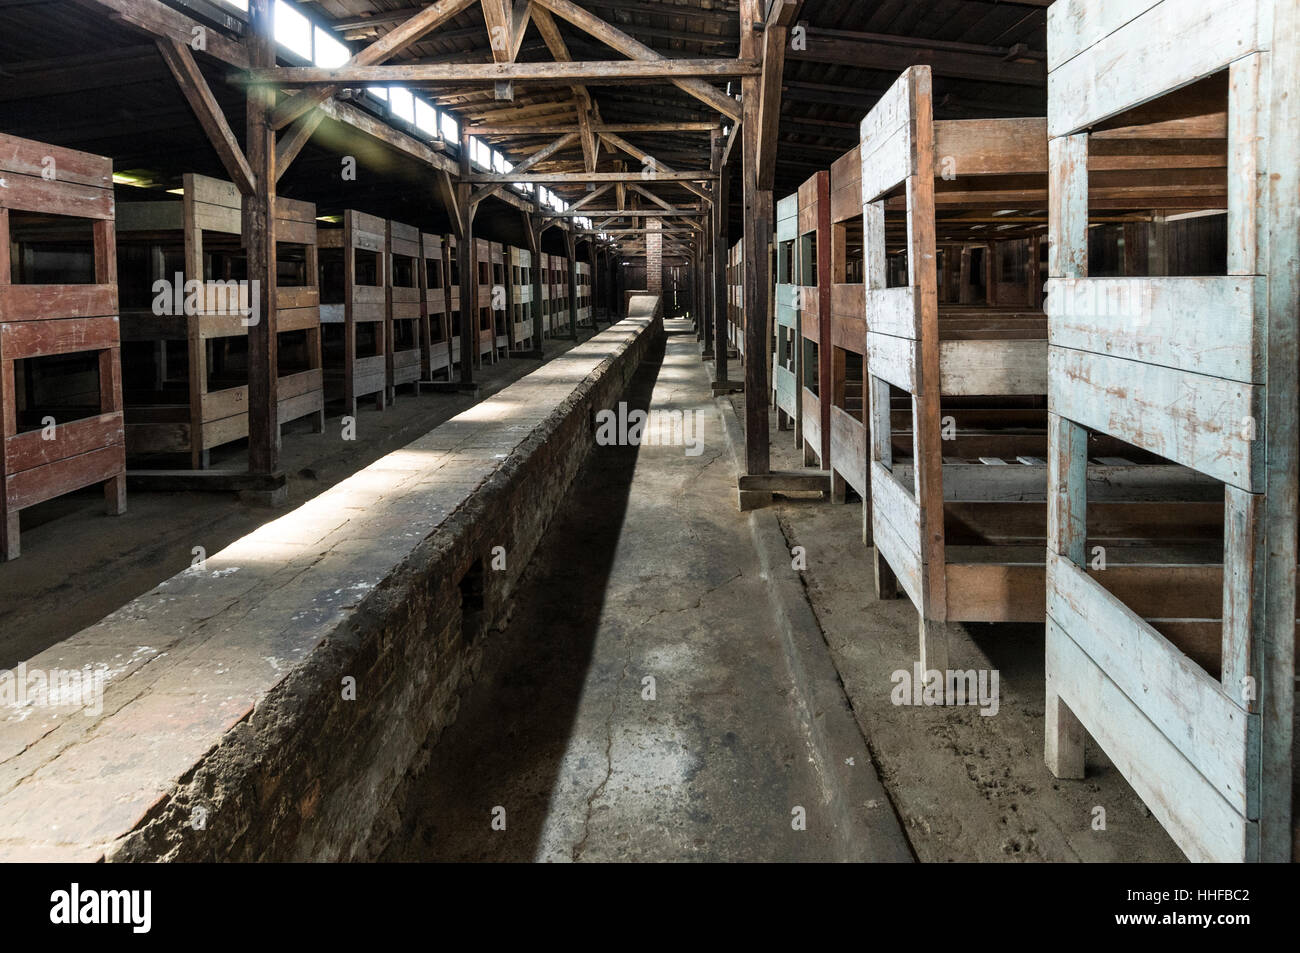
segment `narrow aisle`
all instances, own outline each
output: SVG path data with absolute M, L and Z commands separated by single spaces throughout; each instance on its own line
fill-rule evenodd
M 507 631 L 489 634 L 482 671 L 403 804 L 402 825 L 385 857 L 396 860 L 842 860 L 845 837 L 834 829 L 816 760 L 794 709 L 791 679 L 746 519 L 736 511 L 733 464 L 690 325 L 671 321 L 663 365 L 645 368 L 626 396 L 629 409 L 648 407 L 652 416 L 644 439 L 669 445 L 597 447 L 552 526 L 519 593 Z M 795 808 L 806 814 L 805 830 L 797 830 Z M 881 847 L 881 856 L 898 856 L 896 843 Z

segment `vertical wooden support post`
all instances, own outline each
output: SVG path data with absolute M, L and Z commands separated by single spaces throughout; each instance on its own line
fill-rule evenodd
M 278 425 L 277 323 L 276 306 L 277 259 L 275 210 L 276 200 L 276 142 L 269 114 L 274 105 L 274 92 L 270 86 L 254 86 L 247 95 L 247 158 L 255 178 L 256 194 L 243 197 L 242 220 L 248 279 L 258 284 L 250 299 L 259 308 L 258 320 L 248 328 L 249 396 L 249 472 L 272 475 L 280 469 L 280 429 Z M 248 40 L 251 66 L 274 67 L 273 0 L 251 0 L 249 6 L 251 29 Z
M 100 412 L 104 414 L 123 411 L 120 346 L 99 351 Z M 102 285 L 117 285 L 117 266 L 114 222 L 100 219 L 94 222 L 93 230 L 95 283 Z M 126 511 L 126 484 L 124 471 L 104 482 L 105 507 L 108 515 L 123 515 Z M 4 473 L 3 460 L 0 460 L 0 477 Z M 0 220 L 0 227 L 5 227 L 7 235 L 7 223 Z M 6 283 L 4 276 L 0 274 L 0 284 Z
M 463 224 L 457 243 L 458 265 L 460 273 L 460 311 L 461 363 L 460 382 L 463 390 L 474 390 L 474 368 L 480 359 L 480 339 L 478 306 L 478 280 L 473 220 L 476 209 L 470 201 L 473 186 L 465 181 L 471 173 L 470 150 L 470 133 L 462 126 L 460 150 L 460 181 L 456 184 L 455 193 L 459 216 Z
M 744 252 L 743 281 L 746 316 L 744 333 L 745 349 L 745 465 L 747 475 L 764 475 L 770 472 L 769 418 L 768 309 L 769 244 L 772 237 L 774 204 L 772 190 L 760 188 L 759 171 L 762 150 L 774 148 L 775 144 L 764 140 L 761 111 L 762 77 L 748 76 L 742 80 L 743 142 L 742 180 L 744 212 Z M 756 0 L 742 0 L 740 56 L 752 58 L 760 54 L 762 48 L 754 28 L 761 19 Z M 740 491 L 740 506 L 743 511 L 770 500 L 771 493 Z
M 544 350 L 544 305 L 541 260 L 541 247 L 543 231 L 541 225 L 541 205 L 539 197 L 531 226 L 532 244 L 532 308 L 533 350 L 535 357 L 542 358 Z
M 2 336 L 0 336 L 0 562 L 15 559 L 20 555 L 20 529 L 19 510 L 9 508 L 6 486 L 8 440 L 17 434 L 15 362 L 6 356 Z M 11 284 L 10 231 L 10 213 L 7 207 L 0 206 L 0 288 Z
M 1049 232 L 1054 237 L 1049 246 L 1049 274 L 1051 278 L 1084 278 L 1088 272 L 1088 137 L 1086 133 L 1050 140 L 1052 180 L 1049 184 Z M 1048 545 L 1050 552 L 1083 568 L 1086 564 L 1087 497 L 1087 430 L 1069 420 L 1049 412 L 1048 499 Z M 1084 778 L 1085 734 L 1081 723 L 1057 693 L 1049 671 L 1046 687 L 1045 762 L 1057 778 Z
M 729 380 L 728 349 L 728 337 L 730 290 L 729 286 L 728 265 L 730 251 L 729 225 L 730 167 L 719 167 L 718 190 L 714 205 L 712 226 L 714 230 L 713 257 L 714 313 L 713 355 L 717 381 L 721 383 Z

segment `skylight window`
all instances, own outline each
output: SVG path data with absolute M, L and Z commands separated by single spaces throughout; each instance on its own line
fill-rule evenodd
M 274 11 L 274 30 L 276 41 L 301 58 L 312 61 L 313 52 L 312 23 L 308 18 L 284 0 L 276 0 Z
M 459 124 L 455 118 L 449 113 L 445 111 L 441 113 L 440 122 L 442 134 L 444 139 L 451 142 L 459 142 L 460 138 Z
M 315 65 L 326 68 L 336 68 L 346 63 L 351 57 L 350 50 L 330 33 L 317 26 L 313 30 L 315 48 L 314 57 Z
M 429 103 L 422 99 L 416 98 L 415 103 L 415 125 L 423 132 L 435 138 L 439 136 L 438 119 L 438 113 Z
M 389 97 L 387 87 L 377 86 L 367 87 L 367 92 L 380 99 L 387 101 Z
M 414 98 L 408 90 L 399 86 L 390 86 L 389 91 L 389 98 L 390 114 L 413 125 L 415 118 Z

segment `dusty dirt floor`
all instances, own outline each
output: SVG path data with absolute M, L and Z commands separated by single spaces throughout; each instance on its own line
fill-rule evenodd
M 128 491 L 128 512 L 120 517 L 105 517 L 99 487 L 61 497 L 22 511 L 22 556 L 0 566 L 0 668 L 9 668 L 86 627 L 190 565 L 199 546 L 209 556 L 452 417 L 538 368 L 533 359 L 510 359 L 476 369 L 477 396 L 426 393 L 415 397 L 408 386 L 399 389 L 396 402 L 380 413 L 369 399 L 359 403 L 355 441 L 342 440 L 341 405 L 328 406 L 324 434 L 312 434 L 309 420 L 294 421 L 283 429 L 282 465 L 288 476 L 289 504 L 275 509 L 245 505 L 232 493 Z M 230 469 L 246 466 L 246 440 L 212 452 L 212 467 Z M 570 340 L 546 340 L 545 356 L 548 361 L 574 346 Z M 584 341 L 592 331 L 579 329 Z
M 805 588 L 860 726 L 917 857 L 922 861 L 1177 862 L 1185 857 L 1095 743 L 1087 746 L 1087 779 L 1057 781 L 1043 761 L 1044 676 L 1044 626 L 1022 624 L 952 625 L 949 662 L 953 669 L 998 670 L 1000 699 L 996 715 L 983 716 L 978 707 L 897 706 L 891 702 L 895 671 L 911 671 L 918 649 L 918 617 L 907 596 L 884 602 L 875 599 L 870 549 L 861 543 L 862 508 L 850 492 L 850 504 L 836 505 L 817 499 L 777 499 L 780 524 L 790 546 L 806 548 Z M 803 463 L 791 431 L 777 432 L 773 412 L 772 451 L 774 469 L 798 469 Z M 734 396 L 731 405 L 743 417 L 743 395 Z

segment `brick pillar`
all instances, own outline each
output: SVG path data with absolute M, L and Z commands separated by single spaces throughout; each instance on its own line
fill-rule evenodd
M 658 218 L 647 219 L 646 252 L 647 291 L 652 295 L 663 296 L 663 240 L 661 232 L 662 220 Z

